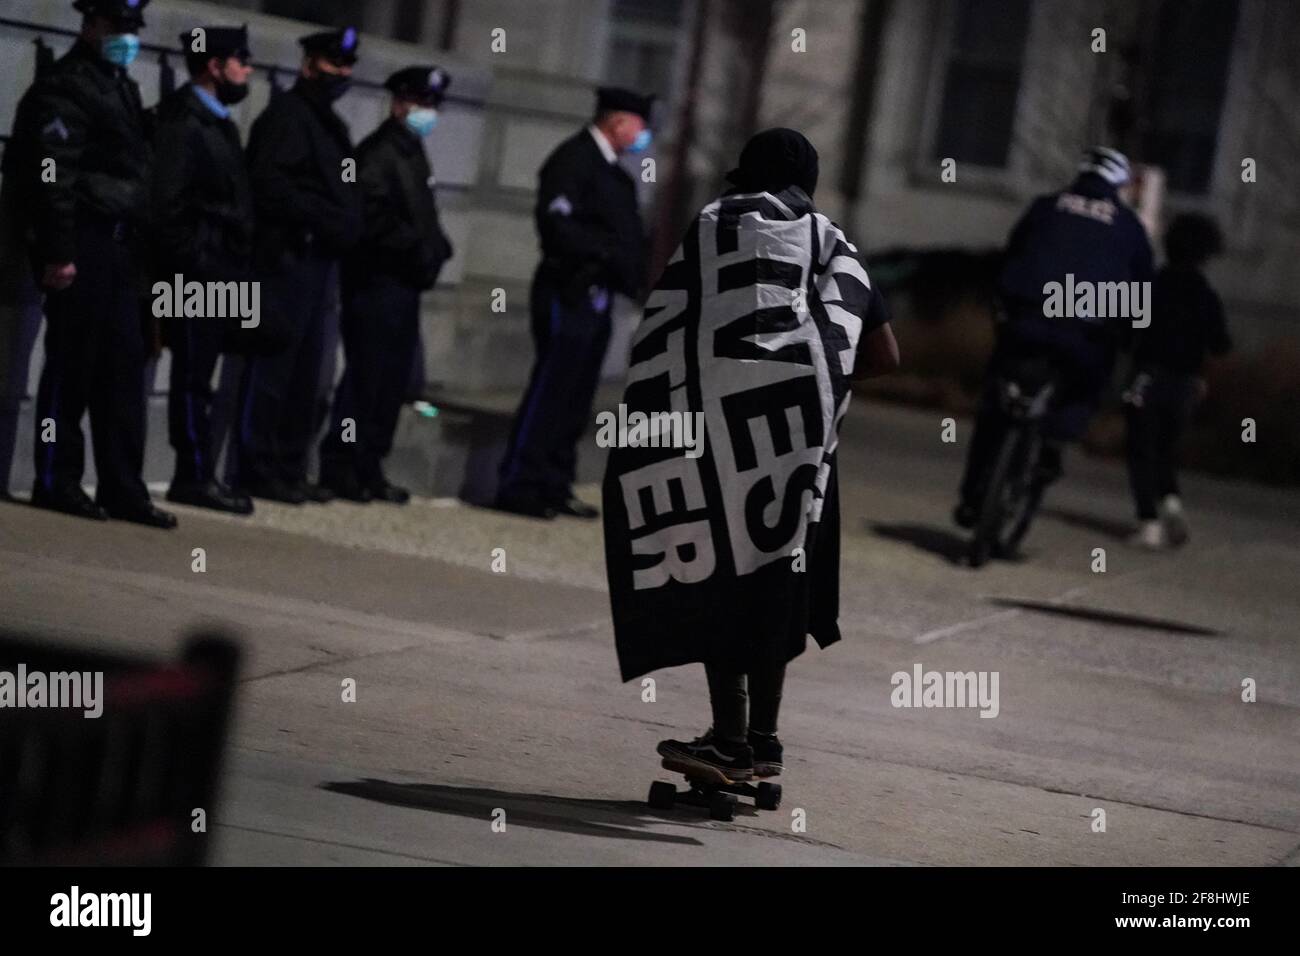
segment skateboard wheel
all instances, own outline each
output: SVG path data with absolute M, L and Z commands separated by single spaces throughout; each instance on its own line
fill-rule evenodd
M 649 806 L 655 809 L 668 810 L 673 808 L 676 796 L 676 789 L 673 784 L 660 781 L 651 783 L 648 799 Z
M 724 793 L 714 793 L 710 799 L 709 808 L 709 814 L 712 819 L 722 821 L 729 821 L 733 820 L 736 798 Z
M 758 809 L 772 811 L 777 810 L 780 806 L 782 794 L 782 788 L 780 784 L 774 784 L 766 782 L 762 782 L 757 785 L 756 805 Z

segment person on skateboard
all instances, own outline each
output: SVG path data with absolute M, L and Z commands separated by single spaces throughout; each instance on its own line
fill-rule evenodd
M 661 430 L 651 435 L 631 426 L 611 448 L 603 484 L 606 560 L 621 677 L 627 681 L 659 668 L 702 662 L 706 667 L 712 714 L 711 729 L 693 741 L 665 740 L 657 747 L 666 768 L 724 784 L 780 774 L 785 760 L 776 725 L 787 663 L 804 651 L 809 633 L 823 648 L 838 640 L 839 520 L 835 454 L 839 424 L 848 407 L 850 379 L 889 372 L 900 361 L 883 300 L 868 278 L 856 249 L 836 225 L 812 206 L 818 177 L 818 153 L 803 135 L 787 128 L 758 133 L 745 146 L 727 192 L 701 210 L 650 296 L 633 341 L 624 401 L 629 421 L 672 422 L 674 415 L 703 423 L 703 440 L 686 450 Z

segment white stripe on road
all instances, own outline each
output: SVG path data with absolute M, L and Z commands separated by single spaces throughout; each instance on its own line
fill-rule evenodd
M 980 617 L 971 619 L 924 633 L 913 639 L 915 644 L 925 644 L 948 637 L 998 621 L 1005 620 L 1018 616 L 1022 613 L 1019 609 L 1011 609 Z
M 914 638 L 914 644 L 926 644 L 970 630 L 977 629 L 985 625 L 1018 617 L 1024 613 L 1023 609 L 1014 608 L 963 621 L 938 629 L 926 632 Z M 1074 587 L 1053 598 L 1048 599 L 1048 604 L 1060 604 L 1089 590 L 1088 586 Z

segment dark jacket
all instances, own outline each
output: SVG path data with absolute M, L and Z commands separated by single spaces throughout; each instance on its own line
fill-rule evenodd
M 618 164 L 608 163 L 586 127 L 559 145 L 544 163 L 540 171 L 535 215 L 543 256 L 537 278 L 559 288 L 562 293 L 575 299 L 591 285 L 600 285 L 634 297 L 639 296 L 644 283 L 645 237 L 638 210 L 635 182 Z
M 156 170 L 151 189 L 151 215 L 155 275 L 168 282 L 176 272 L 184 275 L 186 281 L 245 280 L 250 274 L 253 231 L 252 195 L 237 127 L 232 120 L 220 118 L 187 85 L 168 96 L 159 106 L 155 140 Z
M 1139 369 L 1163 370 L 1184 375 L 1200 375 L 1206 354 L 1223 355 L 1231 349 L 1222 302 L 1199 269 L 1189 265 L 1169 264 L 1160 271 L 1154 283 L 1151 323 L 1148 327 L 1137 331 L 1134 359 Z
M 145 215 L 151 163 L 148 122 L 137 85 L 124 70 L 109 63 L 80 38 L 69 51 L 40 76 L 23 97 L 17 109 L 12 140 L 5 152 L 3 174 L 20 182 L 21 213 L 31 229 L 32 257 L 36 265 L 75 262 L 77 217 L 86 216 L 140 223 Z M 54 159 L 53 182 L 45 182 L 43 160 Z
M 1069 189 L 1037 198 L 1014 228 L 1008 243 L 1000 283 L 1002 295 L 1013 302 L 1029 303 L 1029 313 L 1041 312 L 1045 285 L 1050 282 L 1065 283 L 1067 274 L 1073 274 L 1075 282 L 1145 282 L 1153 279 L 1153 255 L 1146 230 L 1133 211 L 1119 199 L 1117 189 L 1098 176 L 1087 174 L 1080 176 Z
M 435 199 L 433 175 L 421 139 L 398 120 L 390 118 L 362 141 L 357 150 L 358 178 L 363 204 L 363 240 L 347 261 L 346 275 L 350 280 L 380 274 L 392 276 L 404 284 L 423 290 L 433 288 L 444 263 L 453 255 L 451 244 L 441 227 Z
M 353 248 L 361 234 L 361 203 L 356 183 L 344 182 L 344 160 L 355 158 L 347 127 L 328 102 L 301 80 L 290 90 L 275 96 L 253 124 L 246 150 L 257 224 L 255 240 L 255 267 L 264 272 L 277 271 L 286 265 L 287 257 L 314 247 L 325 255 L 336 257 Z

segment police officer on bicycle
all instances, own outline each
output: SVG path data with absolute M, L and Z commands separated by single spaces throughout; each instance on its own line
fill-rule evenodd
M 1129 161 L 1121 152 L 1098 146 L 1085 151 L 1076 179 L 1067 190 L 1038 197 L 1012 230 L 998 284 L 1004 317 L 990 364 L 954 519 L 958 525 L 969 529 L 976 523 L 987 477 L 1006 429 L 998 404 L 998 381 L 1028 360 L 1045 360 L 1052 368 L 1056 385 L 1055 400 L 1045 423 L 1039 479 L 1045 485 L 1061 476 L 1061 444 L 1080 438 L 1111 376 L 1115 357 L 1131 323 L 1131 317 L 1081 314 L 1072 309 L 1064 316 L 1050 315 L 1044 304 L 1051 283 L 1072 289 L 1084 283 L 1149 282 L 1153 275 L 1153 254 L 1146 230 L 1136 215 L 1120 198 L 1119 191 L 1130 179 Z

